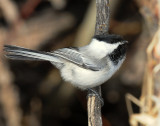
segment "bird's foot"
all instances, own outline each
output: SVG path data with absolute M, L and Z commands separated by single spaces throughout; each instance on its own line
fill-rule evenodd
M 104 101 L 102 97 L 101 97 L 97 91 L 90 88 L 87 89 L 89 93 L 88 93 L 87 97 L 92 96 L 97 96 L 101 103 L 101 107 L 102 106 L 104 105 Z M 90 93 L 91 92 L 93 93 Z

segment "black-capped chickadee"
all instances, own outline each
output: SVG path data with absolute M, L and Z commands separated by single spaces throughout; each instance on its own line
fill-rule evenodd
M 11 58 L 9 59 L 24 60 L 41 60 L 50 61 L 53 65 L 59 69 L 62 77 L 65 81 L 71 82 L 73 85 L 82 89 L 86 89 L 101 85 L 102 84 L 106 81 L 119 69 L 123 62 L 125 58 L 126 52 L 126 46 L 128 42 L 118 35 L 95 35 L 89 44 L 83 47 L 73 48 L 64 48 L 56 50 L 52 52 L 44 52 L 32 50 L 20 47 L 9 45 L 5 45 L 3 50 L 7 52 L 6 57 Z

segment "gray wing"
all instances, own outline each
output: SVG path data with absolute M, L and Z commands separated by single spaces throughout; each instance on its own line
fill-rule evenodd
M 57 57 L 59 57 L 63 59 L 67 60 L 77 65 L 86 69 L 89 69 L 94 71 L 98 71 L 102 69 L 102 67 L 99 63 L 99 62 L 93 59 L 92 59 L 86 55 L 82 54 L 84 53 L 79 52 L 78 48 L 62 48 L 64 49 L 59 49 L 51 53 Z

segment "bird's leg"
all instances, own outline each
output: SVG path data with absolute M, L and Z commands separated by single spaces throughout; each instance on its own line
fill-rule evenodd
M 91 88 L 87 88 L 88 92 L 89 92 L 87 96 L 88 97 L 89 96 L 93 96 L 93 95 L 98 97 L 98 98 L 101 102 L 102 107 L 104 105 L 104 101 L 102 97 L 94 90 Z M 93 93 L 90 93 L 91 92 Z

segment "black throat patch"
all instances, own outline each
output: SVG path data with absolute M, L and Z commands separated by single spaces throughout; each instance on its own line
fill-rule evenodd
M 119 45 L 117 49 L 116 49 L 110 54 L 109 55 L 110 60 L 115 64 L 113 65 L 117 65 L 120 60 L 125 56 L 126 52 L 126 47 L 123 43 L 122 45 Z

